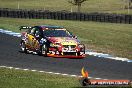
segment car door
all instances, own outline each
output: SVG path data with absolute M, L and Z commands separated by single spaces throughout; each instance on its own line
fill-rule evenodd
M 35 29 L 34 36 L 33 45 L 34 49 L 38 50 L 40 47 L 40 46 L 39 42 L 41 38 L 41 34 L 40 29 L 36 27 Z
M 28 35 L 28 40 L 30 48 L 30 49 L 35 50 L 33 49 L 39 48 L 39 43 L 35 36 L 36 30 L 39 30 L 37 28 L 33 27 Z

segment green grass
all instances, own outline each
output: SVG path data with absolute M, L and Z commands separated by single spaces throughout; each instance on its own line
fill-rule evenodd
M 10 18 L 0 18 L 0 28 L 2 28 L 18 32 L 20 32 L 18 27 L 22 25 L 32 26 L 37 25 L 49 24 L 50 25 L 58 25 L 63 26 L 70 31 L 77 35 L 81 41 L 85 44 L 87 49 L 90 49 L 94 51 L 99 52 L 107 53 L 111 54 L 115 56 L 124 57 L 131 59 L 132 59 L 132 25 L 130 24 L 123 24 L 105 23 L 94 22 L 78 21 L 73 21 L 55 20 L 37 19 L 20 19 L 14 18 L 16 19 Z
M 4 68 L 0 68 L 0 88 L 83 88 L 85 87 L 81 87 L 80 83 L 79 82 L 79 78 L 75 77 L 70 77 L 66 76 L 56 75 L 49 74 L 36 72 L 26 71 L 20 70 L 10 69 Z M 111 88 L 132 88 L 128 86 L 129 87 L 108 87 Z M 90 88 L 94 88 L 92 87 L 87 87 Z M 96 87 L 99 88 L 103 88 L 101 87 Z
M 74 6 L 68 3 L 68 0 L 0 0 L 0 8 L 18 8 L 18 1 L 19 3 L 19 8 L 22 9 L 44 9 L 54 11 L 59 11 L 64 10 L 71 11 L 71 7 L 73 11 L 76 11 L 76 6 Z M 86 1 L 84 4 L 83 2 L 82 8 L 82 12 L 96 12 L 111 13 L 117 13 L 128 14 L 128 13 L 127 9 L 124 9 L 125 3 L 124 5 L 123 0 L 90 0 Z M 131 9 L 129 14 L 132 14 L 132 9 Z
M 0 68 L 0 88 L 69 88 L 78 87 L 80 86 L 79 79 L 80 78 L 71 77 L 56 75 L 49 74 L 36 72 L 26 71 L 18 70 L 10 69 Z

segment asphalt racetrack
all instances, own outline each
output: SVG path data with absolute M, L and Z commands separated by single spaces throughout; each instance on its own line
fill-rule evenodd
M 81 68 L 84 66 L 87 71 L 88 69 L 89 75 L 90 76 L 95 78 L 112 79 L 127 79 L 132 80 L 132 63 L 125 62 L 112 60 L 110 59 L 100 59 L 99 57 L 91 56 L 87 56 L 86 58 L 82 59 L 76 59 L 58 58 L 44 57 L 42 56 L 30 54 L 20 53 L 19 50 L 19 46 L 20 38 L 15 37 L 10 35 L 0 33 L 0 66 L 9 66 L 22 68 L 27 69 L 31 69 L 47 71 L 69 74 L 74 75 L 81 75 Z

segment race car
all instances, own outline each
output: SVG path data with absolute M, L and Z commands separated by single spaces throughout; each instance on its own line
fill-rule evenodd
M 57 57 L 74 58 L 84 58 L 85 56 L 85 47 L 83 43 L 82 45 L 76 36 L 75 36 L 70 32 L 63 27 L 59 26 L 46 25 L 43 25 L 39 26 L 32 26 L 34 27 L 22 26 L 21 25 L 20 30 L 25 29 L 27 30 L 21 33 L 21 38 L 20 47 L 21 51 L 25 53 L 29 53 L 34 52 L 40 55 L 42 55 L 46 57 L 49 56 L 53 57 Z

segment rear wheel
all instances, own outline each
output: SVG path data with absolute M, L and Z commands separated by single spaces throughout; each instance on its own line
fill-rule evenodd
M 46 57 L 47 56 L 48 48 L 46 44 L 43 44 L 41 50 L 42 55 Z
M 26 46 L 24 41 L 21 41 L 21 45 L 20 46 L 21 52 L 27 53 L 27 51 Z

